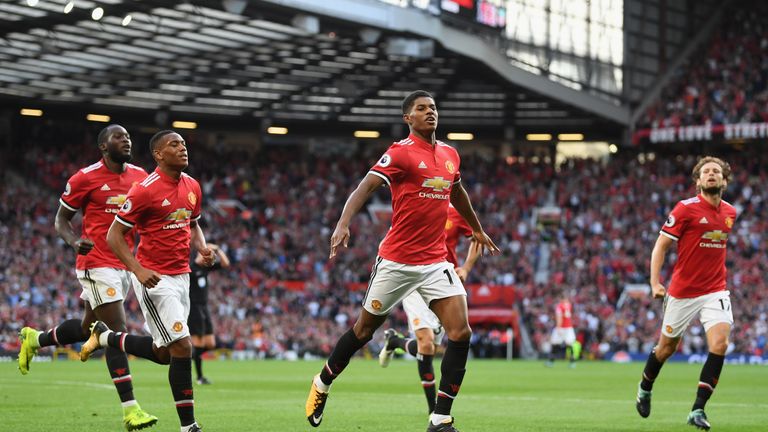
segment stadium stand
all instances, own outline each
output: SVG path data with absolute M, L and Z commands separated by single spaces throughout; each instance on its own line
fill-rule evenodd
M 469 281 L 513 287 L 522 325 L 539 352 L 546 352 L 556 294 L 564 287 L 574 294 L 577 330 L 588 358 L 603 358 L 614 351 L 647 352 L 656 339 L 660 305 L 646 296 L 621 296 L 628 284 L 647 282 L 650 251 L 662 221 L 676 201 L 693 194 L 687 173 L 696 160 L 692 157 L 645 158 L 633 151 L 604 160 L 567 160 L 556 170 L 543 162 L 490 160 L 474 156 L 465 157 L 464 180 L 488 232 L 497 239 L 504 256 L 480 259 Z M 233 262 L 232 269 L 211 274 L 211 298 L 219 346 L 257 357 L 286 358 L 327 355 L 332 344 L 355 318 L 376 248 L 388 225 L 363 212 L 357 218 L 349 251 L 333 262 L 327 262 L 327 244 L 331 226 L 342 206 L 344 197 L 378 156 L 379 149 L 369 148 L 341 163 L 333 158 L 274 146 L 256 154 L 202 145 L 190 135 L 191 173 L 200 179 L 208 197 L 204 226 L 209 238 L 225 247 Z M 8 170 L 1 190 L 0 230 L 9 245 L 0 252 L 3 320 L 0 338 L 4 351 L 16 350 L 15 332 L 26 323 L 51 324 L 77 313 L 76 285 L 71 273 L 71 253 L 54 234 L 52 220 L 58 196 L 69 174 L 92 159 L 92 137 L 84 131 L 59 132 L 50 125 L 30 133 L 17 169 Z M 766 202 L 764 158 L 753 151 L 726 155 L 737 173 L 726 197 L 742 212 L 736 235 L 730 236 L 729 277 L 735 311 L 739 311 L 733 339 L 733 352 L 760 355 L 765 351 L 768 326 L 764 279 Z M 493 322 L 475 325 L 473 352 L 478 356 L 505 356 L 505 325 Z M 563 211 L 559 225 L 535 224 L 535 210 L 552 198 Z M 705 351 L 699 327 L 693 326 L 680 349 L 685 354 Z M 140 331 L 143 320 L 134 298 L 127 303 L 130 329 Z M 545 265 L 549 278 L 537 282 L 535 274 L 541 267 L 540 245 L 548 245 L 551 253 Z M 139 138 L 135 138 L 138 163 L 148 167 Z M 242 208 L 233 210 L 214 202 L 240 201 Z M 393 325 L 402 327 L 404 316 L 399 312 L 393 315 Z M 382 191 L 373 202 L 387 203 L 388 193 Z M 231 169 L 234 160 L 251 171 Z

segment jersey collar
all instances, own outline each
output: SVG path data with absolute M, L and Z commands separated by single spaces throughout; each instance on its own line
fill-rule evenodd
M 411 133 L 408 138 L 421 147 L 431 150 L 435 149 L 437 145 L 437 143 L 434 145 L 426 141 L 425 141 L 417 136 L 415 134 Z
M 155 168 L 154 172 L 158 174 L 160 178 L 167 182 L 175 184 L 179 183 L 181 176 L 178 180 L 174 178 L 169 176 L 160 170 L 159 166 Z

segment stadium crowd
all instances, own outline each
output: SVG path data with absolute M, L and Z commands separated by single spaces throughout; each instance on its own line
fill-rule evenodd
M 569 160 L 557 169 L 542 162 L 493 160 L 467 155 L 462 164 L 463 179 L 487 231 L 503 251 L 501 257 L 483 257 L 470 275 L 470 281 L 514 286 L 524 326 L 537 350 L 546 351 L 557 294 L 565 289 L 575 304 L 577 332 L 588 357 L 601 358 L 613 351 L 647 352 L 656 339 L 662 304 L 645 296 L 622 296 L 626 284 L 647 283 L 650 251 L 668 212 L 677 201 L 694 194 L 689 174 L 695 158 L 639 158 L 637 154 L 613 155 L 611 161 Z M 348 194 L 384 149 L 371 147 L 341 164 L 336 158 L 315 156 L 298 149 L 266 148 L 257 154 L 202 145 L 189 135 L 190 173 L 204 185 L 204 229 L 209 240 L 222 246 L 231 259 L 232 268 L 210 274 L 210 297 L 218 345 L 257 357 L 302 358 L 327 355 L 333 344 L 356 318 L 377 247 L 389 225 L 361 211 L 352 226 L 352 243 L 333 262 L 328 262 L 328 238 Z M 97 158 L 93 135 L 75 134 L 66 145 L 41 133 L 30 135 L 30 142 L 0 186 L 0 233 L 6 246 L 0 249 L 0 347 L 11 353 L 17 349 L 16 333 L 24 324 L 48 328 L 66 318 L 80 317 L 79 288 L 73 274 L 74 253 L 57 237 L 52 225 L 57 201 L 69 175 Z M 763 158 L 755 154 L 727 155 L 736 175 L 725 197 L 742 213 L 729 240 L 729 281 L 736 318 L 732 351 L 760 355 L 766 349 L 768 302 L 765 296 L 767 193 L 761 186 L 768 176 Z M 476 326 L 473 351 L 478 356 L 505 355 L 503 327 Z M 535 221 L 534 210 L 553 197 L 562 210 L 560 224 L 544 225 Z M 547 283 L 533 282 L 542 243 L 550 247 Z M 680 349 L 684 352 L 705 352 L 700 328 L 693 325 Z M 129 331 L 140 331 L 144 322 L 134 296 L 127 304 Z M 143 144 L 134 138 L 136 163 L 150 169 Z M 406 329 L 403 312 L 397 311 L 389 324 Z M 373 200 L 387 204 L 389 192 L 381 191 Z M 290 282 L 301 281 L 303 290 Z
M 768 122 L 768 26 L 762 18 L 768 14 L 768 5 L 763 2 L 741 2 L 742 6 L 735 6 L 733 10 L 723 14 L 723 21 L 713 34 L 711 39 L 700 52 L 691 56 L 689 61 L 674 71 L 674 76 L 663 91 L 660 100 L 648 109 L 638 128 L 657 128 L 709 124 L 713 125 Z

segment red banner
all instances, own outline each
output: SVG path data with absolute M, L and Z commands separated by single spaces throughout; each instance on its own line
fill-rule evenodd
M 465 286 L 468 294 L 468 302 L 470 306 L 511 306 L 514 302 L 515 297 L 513 286 L 482 284 L 471 284 Z

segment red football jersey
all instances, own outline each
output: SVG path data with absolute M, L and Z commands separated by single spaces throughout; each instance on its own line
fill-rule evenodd
M 459 168 L 460 158 L 455 149 L 439 141 L 433 146 L 411 134 L 408 138 L 393 144 L 369 172 L 382 178 L 391 189 L 393 214 L 391 227 L 379 248 L 379 256 L 398 263 L 413 265 L 422 265 L 445 261 L 447 252 L 445 242 L 445 226 L 452 187 L 461 180 Z
M 562 301 L 557 304 L 555 312 L 556 312 L 556 316 L 561 318 L 561 324 L 559 328 L 572 328 L 573 324 L 572 320 L 573 308 L 572 304 L 569 302 Z
M 459 266 L 458 258 L 456 252 L 460 237 L 467 237 L 472 235 L 472 229 L 468 224 L 453 206 L 449 205 L 447 218 L 445 228 L 447 255 L 447 260 L 452 263 L 455 268 Z
M 692 298 L 726 289 L 726 270 L 725 263 L 726 257 L 727 239 L 737 216 L 736 208 L 723 200 L 718 207 L 714 207 L 699 195 L 679 202 L 670 214 L 660 233 L 677 241 L 678 256 L 668 290 L 669 294 L 676 298 Z
M 60 198 L 61 205 L 70 210 L 76 212 L 82 209 L 83 218 L 82 237 L 92 240 L 95 247 L 86 255 L 76 254 L 76 268 L 80 270 L 103 267 L 125 269 L 124 264 L 113 254 L 106 241 L 107 232 L 115 216 L 125 201 L 129 189 L 135 184 L 147 177 L 146 170 L 131 164 L 125 164 L 125 171 L 120 174 L 110 171 L 104 163 L 102 160 L 78 171 L 68 180 L 65 191 Z M 125 237 L 130 249 L 134 244 L 134 231 L 129 231 Z
M 191 231 L 190 226 L 191 221 L 197 221 L 201 216 L 201 201 L 202 195 L 199 182 L 183 172 L 179 180 L 174 179 L 156 169 L 152 174 L 131 189 L 124 204 L 115 219 L 129 227 L 137 227 L 140 238 L 137 259 L 143 267 L 165 275 L 177 275 L 191 272 L 189 264 Z

